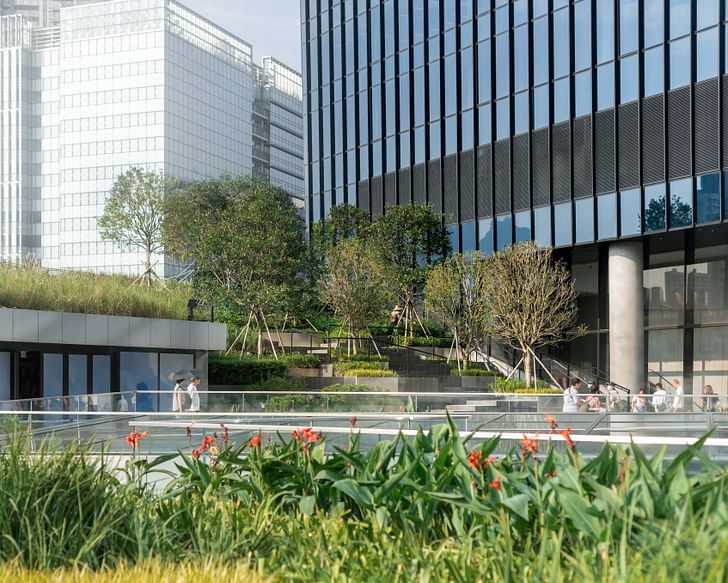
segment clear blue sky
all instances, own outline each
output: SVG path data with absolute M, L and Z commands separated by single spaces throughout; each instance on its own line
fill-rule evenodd
M 254 61 L 259 62 L 262 56 L 272 56 L 300 72 L 301 68 L 300 59 L 301 48 L 300 33 L 300 0 L 178 0 L 183 4 L 249 43 L 253 46 Z

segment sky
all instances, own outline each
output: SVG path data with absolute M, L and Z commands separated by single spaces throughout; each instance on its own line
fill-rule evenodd
M 258 64 L 263 56 L 271 56 L 300 72 L 301 68 L 300 14 L 300 0 L 179 0 L 183 4 L 252 45 L 254 59 Z

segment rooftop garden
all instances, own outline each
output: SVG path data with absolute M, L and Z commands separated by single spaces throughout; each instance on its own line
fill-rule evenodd
M 77 272 L 52 273 L 38 268 L 17 267 L 0 263 L 0 308 L 12 308 L 96 314 L 173 319 L 187 319 L 187 303 L 192 294 L 188 285 L 167 282 L 163 287 L 157 284 L 150 286 L 134 285 L 132 280 L 123 276 L 108 276 Z

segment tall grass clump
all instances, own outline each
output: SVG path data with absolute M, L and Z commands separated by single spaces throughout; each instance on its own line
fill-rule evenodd
M 174 319 L 187 319 L 187 305 L 191 292 L 189 285 L 169 282 L 163 287 L 157 285 L 150 287 L 133 284 L 131 279 L 123 276 L 109 276 L 78 272 L 69 272 L 54 274 L 39 268 L 26 268 L 0 263 L 0 307 L 97 314 Z

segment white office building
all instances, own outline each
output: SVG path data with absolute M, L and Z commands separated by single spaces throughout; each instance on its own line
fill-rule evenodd
M 259 67 L 253 63 L 251 46 L 173 0 L 115 0 L 91 4 L 69 0 L 58 12 L 58 26 L 38 27 L 24 16 L 11 15 L 0 18 L 0 259 L 18 261 L 33 255 L 49 268 L 89 270 L 110 273 L 138 274 L 142 269 L 143 254 L 121 250 L 100 238 L 96 224 L 116 176 L 133 166 L 145 167 L 187 181 L 225 175 L 264 175 L 302 201 L 303 152 L 300 75 L 269 58 Z M 261 116 L 253 110 L 268 110 L 268 169 L 253 151 L 253 123 L 261 124 Z M 176 267 L 158 256 L 157 273 L 173 274 Z M 285 145 L 280 151 L 276 139 Z

